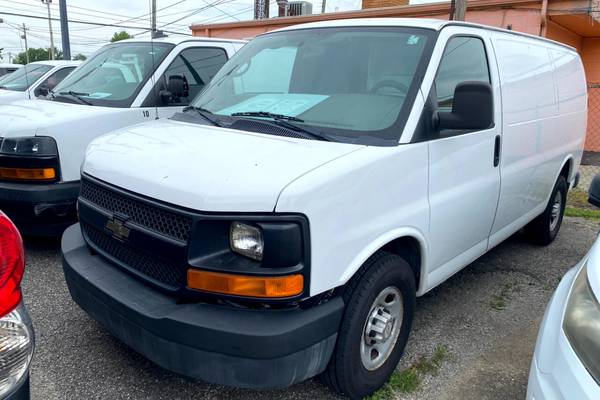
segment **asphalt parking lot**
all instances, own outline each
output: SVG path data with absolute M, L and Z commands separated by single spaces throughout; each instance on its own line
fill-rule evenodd
M 422 375 L 422 383 L 411 393 L 396 393 L 391 397 L 411 399 L 517 399 L 525 397 L 528 371 L 538 326 L 549 298 L 563 274 L 583 257 L 594 241 L 600 225 L 598 221 L 566 217 L 557 242 L 546 248 L 534 247 L 516 235 L 430 293 L 418 300 L 416 320 L 406 354 L 398 368 L 406 369 L 423 357 L 430 357 L 440 345 L 447 349 L 447 354 L 438 371 Z M 329 399 L 337 398 L 315 379 L 282 391 L 259 392 L 233 389 L 185 380 L 152 364 L 114 339 L 71 301 L 63 278 L 58 241 L 27 239 L 26 243 L 27 253 L 27 272 L 23 283 L 26 302 L 35 325 L 37 346 L 32 368 L 32 399 Z

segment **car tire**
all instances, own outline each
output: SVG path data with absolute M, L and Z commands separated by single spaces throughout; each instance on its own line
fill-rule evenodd
M 539 245 L 544 246 L 551 244 L 556 238 L 561 227 L 565 209 L 568 190 L 568 184 L 564 176 L 560 175 L 554 187 L 545 211 L 526 226 L 525 231 L 527 238 L 532 242 Z
M 404 259 L 394 254 L 381 251 L 370 258 L 347 286 L 344 295 L 346 307 L 339 331 L 335 350 L 327 368 L 320 378 L 339 394 L 355 399 L 361 399 L 384 385 L 394 371 L 404 351 L 411 329 L 415 306 L 416 294 L 415 278 L 412 269 Z

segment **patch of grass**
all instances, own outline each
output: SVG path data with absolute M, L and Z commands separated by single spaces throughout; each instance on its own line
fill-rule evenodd
M 448 359 L 450 353 L 446 345 L 437 346 L 432 357 L 421 357 L 410 367 L 402 371 L 398 371 L 394 372 L 385 386 L 370 396 L 367 400 L 385 400 L 392 399 L 395 393 L 411 393 L 418 389 L 424 376 L 429 375 L 437 375 L 444 362 Z
M 505 309 L 507 305 L 507 301 L 508 297 L 514 286 L 514 285 L 509 283 L 504 285 L 499 293 L 494 294 L 490 302 L 490 308 L 500 311 Z
M 590 205 L 588 202 L 588 192 L 578 189 L 574 189 L 569 191 L 567 199 L 567 207 L 581 209 L 595 210 L 594 206 Z
M 574 217 L 578 217 L 597 220 L 600 220 L 600 210 L 598 210 L 578 208 L 567 207 L 565 210 L 565 216 Z

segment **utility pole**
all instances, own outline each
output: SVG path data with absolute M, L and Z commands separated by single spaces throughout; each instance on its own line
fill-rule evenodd
M 322 6 L 321 13 L 325 13 L 326 7 L 326 0 L 322 0 Z
M 12 58 L 13 60 L 12 52 L 9 52 L 8 55 L 9 59 L 9 63 L 13 64 L 12 63 Z
M 156 31 L 156 0 L 152 0 L 151 5 L 151 37 L 155 37 Z
M 48 15 L 48 19 L 50 38 L 50 43 L 51 43 L 49 52 L 50 54 L 50 59 L 53 60 L 55 59 L 54 50 L 54 44 L 52 27 L 51 18 L 50 4 L 52 3 L 52 0 L 41 0 L 42 2 L 43 3 L 47 5 Z
M 467 0 L 453 0 L 451 1 L 450 10 L 450 20 L 453 20 L 464 21 L 465 19 L 467 8 Z
M 22 26 L 23 31 L 23 35 L 21 35 L 21 39 L 24 39 L 25 47 L 26 59 L 26 63 L 29 64 L 28 41 L 27 43 L 27 33 L 28 27 L 27 29 L 24 22 Z
M 66 0 L 59 0 L 59 7 L 61 27 L 61 34 L 63 54 L 63 60 L 71 60 L 70 44 L 68 22 L 67 11 Z

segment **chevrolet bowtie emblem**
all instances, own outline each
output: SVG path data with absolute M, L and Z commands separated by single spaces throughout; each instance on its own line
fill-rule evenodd
M 123 240 L 128 238 L 130 231 L 130 229 L 124 226 L 124 223 L 116 219 L 111 219 L 106 222 L 105 228 L 112 233 L 113 236 L 118 239 Z

